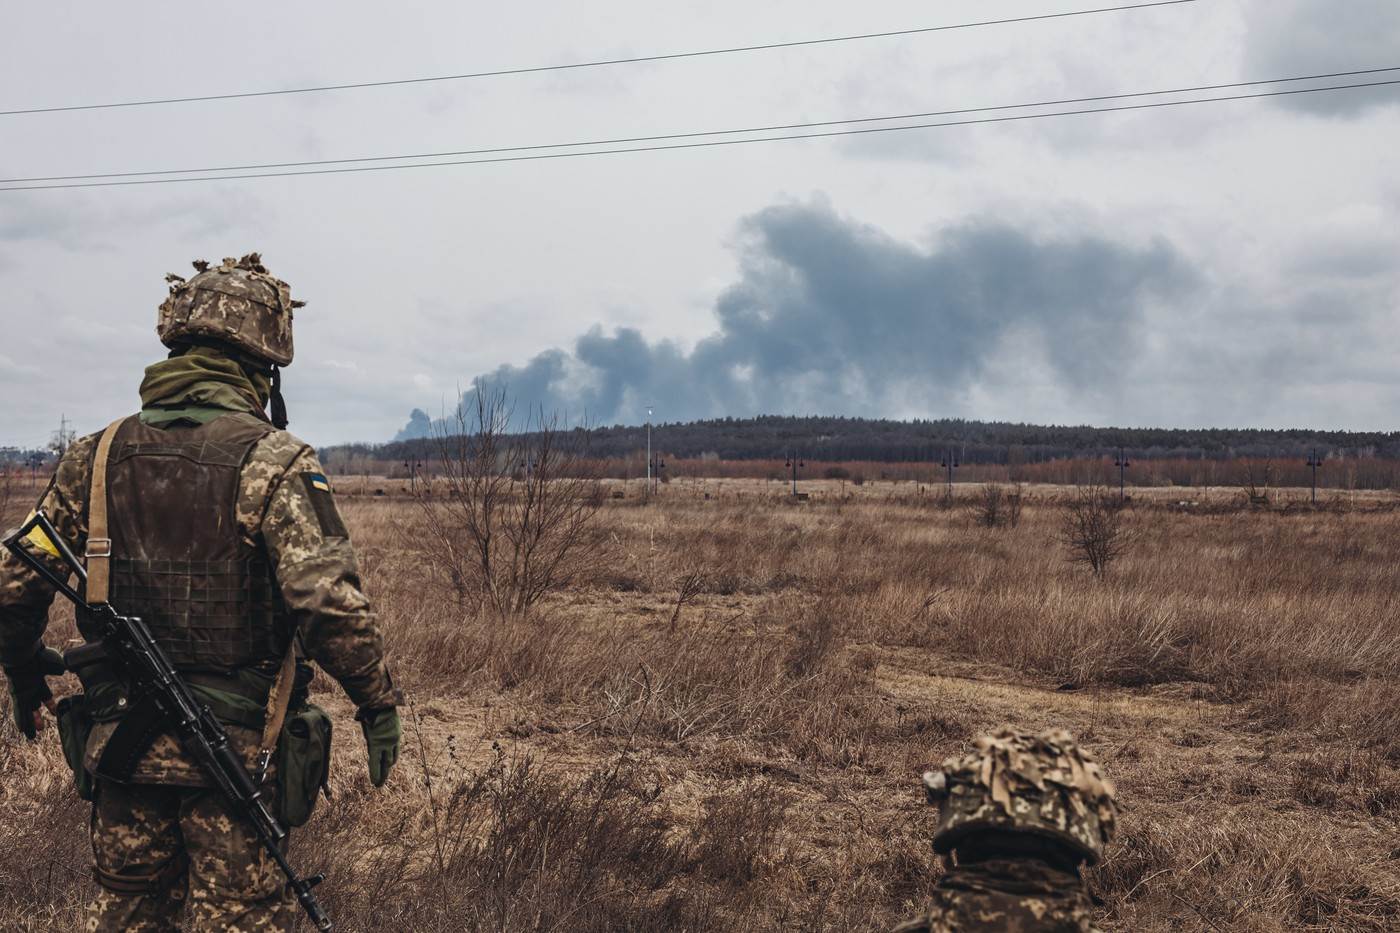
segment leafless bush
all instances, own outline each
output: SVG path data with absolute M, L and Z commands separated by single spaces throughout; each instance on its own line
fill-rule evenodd
M 580 777 L 563 778 L 543 772 L 528 759 L 510 761 L 500 752 L 486 768 L 456 780 L 442 780 L 425 770 L 424 779 L 438 789 L 430 794 L 427 840 L 406 841 L 404 824 L 378 844 L 367 871 L 337 878 L 324 895 L 332 915 L 362 920 L 351 929 L 475 930 L 549 930 L 678 929 L 708 931 L 728 928 L 690 878 L 696 866 L 694 842 L 674 838 L 652 806 L 655 795 L 643 770 L 624 757 Z M 339 839 L 354 856 L 331 859 L 344 863 L 359 858 L 365 839 Z
M 992 528 L 998 527 L 1005 522 L 1004 503 L 1004 492 L 1001 486 L 995 483 L 987 483 L 982 488 L 978 499 L 974 507 L 978 523 L 985 527 Z
M 1062 527 L 1062 538 L 1070 550 L 1070 560 L 1088 564 L 1096 575 L 1101 575 L 1109 565 L 1125 551 L 1129 542 L 1123 522 L 1123 511 L 1102 486 L 1087 486 L 1079 489 L 1067 505 Z
M 1265 461 L 1262 466 L 1251 460 L 1245 460 L 1243 468 L 1243 475 L 1241 485 L 1242 491 L 1248 503 L 1257 506 L 1264 506 L 1269 503 L 1270 487 L 1274 478 L 1274 468 L 1271 461 Z
M 1022 505 L 1022 490 L 1019 483 L 1009 488 L 997 483 L 987 483 L 982 488 L 979 497 L 974 506 L 975 515 L 978 523 L 987 528 L 1006 526 L 1014 527 L 1020 524 Z
M 433 486 L 425 483 L 415 493 L 427 530 L 426 558 L 446 580 L 461 603 L 490 606 L 500 616 L 525 613 L 548 593 L 567 586 L 604 558 L 590 535 L 592 521 L 602 502 L 601 486 L 581 451 L 570 442 L 576 435 L 561 429 L 557 417 L 541 412 L 525 432 L 511 433 L 514 410 L 503 388 L 477 387 L 470 410 L 459 405 L 454 419 L 437 435 L 438 475 Z
M 780 858 L 782 838 L 786 812 L 792 801 L 790 796 L 767 780 L 751 780 L 710 796 L 704 802 L 704 817 L 692 832 L 695 862 L 704 873 L 713 879 L 737 885 L 749 884 L 761 876 L 765 870 Z
M 676 630 L 683 607 L 703 591 L 706 584 L 705 574 L 699 570 L 692 570 L 681 577 L 678 583 L 678 590 L 675 605 L 670 620 L 670 627 L 672 631 Z
M 1012 527 L 1017 527 L 1020 523 L 1024 501 L 1023 485 L 1015 482 L 1005 496 L 1005 503 L 1006 523 Z

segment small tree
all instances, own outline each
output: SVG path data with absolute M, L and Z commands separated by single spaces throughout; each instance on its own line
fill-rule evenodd
M 982 488 L 980 496 L 975 507 L 978 523 L 988 528 L 995 528 L 1007 522 L 1006 502 L 1006 495 L 1001 485 L 994 483 L 987 483 Z
M 992 528 L 1003 526 L 1015 527 L 1019 524 L 1023 502 L 1021 484 L 1017 483 L 1008 488 L 996 483 L 987 483 L 982 488 L 980 496 L 975 505 L 975 512 L 978 522 L 985 527 Z
M 603 558 L 590 536 L 590 525 L 602 502 L 601 485 L 574 440 L 586 435 L 561 429 L 557 417 L 540 414 L 524 431 L 512 433 L 513 409 L 503 388 L 491 389 L 478 385 L 470 408 L 459 404 L 454 419 L 436 433 L 437 477 L 420 485 L 416 497 L 428 534 L 427 560 L 445 577 L 461 603 L 489 606 L 503 617 L 524 614 L 548 593 L 566 586 Z
M 1257 464 L 1251 460 L 1246 460 L 1244 464 L 1244 471 L 1242 481 L 1242 490 L 1249 505 L 1260 506 L 1268 506 L 1269 500 L 1270 488 L 1274 478 L 1273 463 L 1269 460 L 1265 460 L 1261 469 L 1256 470 Z
M 1130 541 L 1123 524 L 1123 510 L 1103 486 L 1094 485 L 1080 488 L 1067 506 L 1062 528 L 1062 539 L 1069 549 L 1071 560 L 1088 564 L 1096 575 L 1102 575 L 1108 566 L 1126 550 Z
M 1017 481 L 1005 495 L 1005 511 L 1007 524 L 1013 527 L 1017 527 L 1020 521 L 1024 501 L 1022 484 Z

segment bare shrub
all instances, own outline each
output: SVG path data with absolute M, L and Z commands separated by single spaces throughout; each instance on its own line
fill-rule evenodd
M 1024 501 L 1024 491 L 1021 483 L 1014 483 L 1005 496 L 1005 505 L 1006 523 L 1012 527 L 1018 527 L 1020 523 Z
M 704 816 L 692 832 L 695 862 L 704 873 L 715 880 L 741 885 L 752 883 L 781 858 L 781 834 L 791 797 L 768 780 L 751 779 L 710 796 L 703 801 Z
M 1274 478 L 1274 468 L 1272 462 L 1266 460 L 1261 465 L 1251 460 L 1244 461 L 1241 489 L 1248 504 L 1254 506 L 1268 506 L 1270 499 L 1270 488 Z
M 988 528 L 996 528 L 1006 522 L 1004 506 L 1005 493 L 1000 484 L 992 483 L 986 483 L 982 488 L 978 499 L 974 507 L 977 522 L 981 525 Z
M 699 570 L 692 570 L 682 576 L 678 582 L 678 590 L 674 607 L 669 624 L 673 632 L 677 627 L 683 607 L 690 602 L 704 590 L 706 583 L 705 574 Z
M 1021 484 L 1016 484 L 1009 488 L 997 483 L 986 483 L 982 488 L 974 506 L 974 513 L 978 524 L 988 528 L 995 528 L 1004 526 L 1013 527 L 1019 525 L 1023 503 Z
M 562 430 L 556 417 L 540 413 L 528 431 L 511 433 L 514 410 L 503 388 L 477 387 L 470 410 L 459 405 L 453 421 L 436 436 L 438 476 L 433 484 L 424 483 L 415 494 L 428 533 L 423 555 L 439 572 L 462 604 L 488 605 L 500 616 L 525 613 L 548 593 L 566 587 L 605 558 L 590 534 L 591 523 L 602 502 L 601 487 L 582 451 L 569 442 L 578 434 Z
M 56 744 L 45 747 L 24 744 L 13 724 L 7 707 L 0 732 L 0 764 L 7 777 L 0 785 L 0 811 L 6 814 L 0 825 L 0 930 L 69 930 L 82 928 L 85 902 L 98 891 L 92 880 L 87 836 L 88 805 L 78 799 Z
M 428 840 L 408 840 L 408 825 L 399 825 L 378 844 L 366 870 L 334 879 L 324 896 L 331 915 L 371 921 L 358 929 L 410 929 L 422 931 L 676 929 L 703 931 L 728 929 L 698 885 L 689 882 L 695 860 L 691 841 L 675 837 L 651 806 L 654 796 L 641 769 L 623 757 L 579 778 L 563 778 L 542 772 L 528 758 L 512 762 L 499 752 L 487 768 L 432 790 L 434 777 L 424 769 L 430 788 Z M 366 840 L 341 838 L 350 857 L 329 857 L 343 864 L 357 860 Z
M 1087 564 L 1096 575 L 1102 575 L 1109 565 L 1125 551 L 1129 542 L 1123 522 L 1123 511 L 1102 486 L 1088 486 L 1080 488 L 1066 506 L 1061 532 L 1063 541 L 1069 547 L 1071 560 Z

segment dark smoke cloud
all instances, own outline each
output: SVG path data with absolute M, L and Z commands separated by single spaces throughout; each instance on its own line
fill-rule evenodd
M 1163 240 L 1139 249 L 1092 236 L 1042 240 L 1007 225 L 978 221 L 944 229 L 925 249 L 840 216 L 823 203 L 772 206 L 742 222 L 739 279 L 716 302 L 719 329 L 688 352 L 670 341 L 651 342 L 635 329 L 592 330 L 577 339 L 571 351 L 548 349 L 522 366 L 505 365 L 474 380 L 474 385 L 505 385 L 519 405 L 594 423 L 638 423 L 651 403 L 664 421 L 774 413 L 880 415 L 936 404 L 939 397 L 976 383 L 1010 337 L 1029 337 L 1061 382 L 1074 388 L 1102 372 L 1101 361 L 1132 354 L 1140 339 L 1146 306 L 1194 287 L 1195 274 Z M 422 435 L 428 420 L 419 411 L 400 437 Z

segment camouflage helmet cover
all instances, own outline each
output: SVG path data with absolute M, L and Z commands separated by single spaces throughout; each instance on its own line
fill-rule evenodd
M 164 345 L 173 349 L 190 340 L 213 340 L 228 344 L 254 357 L 279 366 L 289 365 L 293 358 L 292 313 L 305 302 L 291 300 L 288 284 L 269 274 L 257 252 L 238 259 L 226 258 L 216 268 L 201 259 L 193 263 L 198 274 L 187 280 L 178 275 L 168 273 L 169 294 L 159 308 L 157 334 Z
M 939 827 L 932 844 L 936 852 L 946 854 L 956 848 L 960 839 L 985 829 L 1010 830 L 1044 836 L 1068 845 L 1090 865 L 1098 863 L 1116 828 L 1115 789 L 1091 754 L 1079 748 L 1070 732 L 1055 729 L 1035 736 L 1006 730 L 977 739 L 975 753 L 945 761 L 940 769 L 922 775 L 929 802 L 940 807 Z

